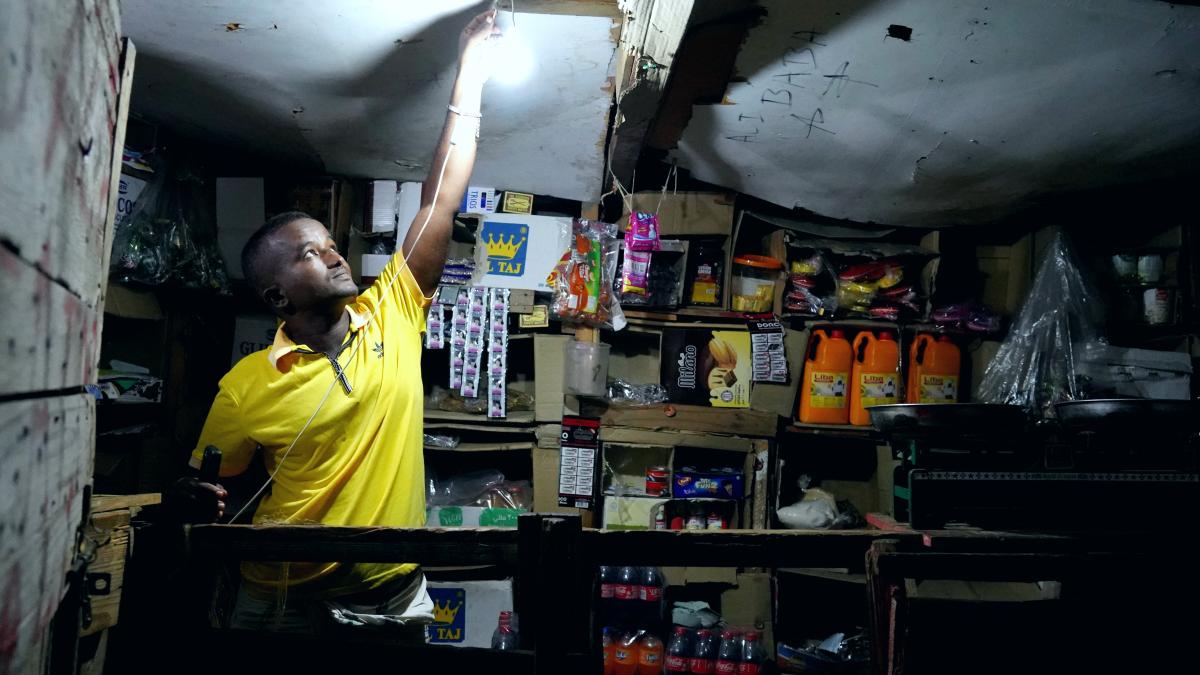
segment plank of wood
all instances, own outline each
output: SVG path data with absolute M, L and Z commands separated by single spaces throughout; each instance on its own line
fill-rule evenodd
M 423 447 L 426 451 L 445 452 L 490 452 L 513 451 L 528 451 L 534 449 L 534 443 L 530 441 L 522 442 L 488 443 L 484 442 L 474 443 L 469 442 L 460 444 L 453 448 L 445 448 L 427 445 Z
M 108 271 L 100 264 L 107 259 L 107 224 L 115 133 L 118 123 L 120 40 L 118 0 L 95 0 L 86 10 L 75 3 L 5 3 L 0 12 L 0 22 L 9 38 L 6 69 L 5 97 L 0 104 L 0 154 L 7 159 L 0 166 L 0 242 L 24 261 L 37 267 L 92 309 L 99 300 Z
M 619 8 L 617 0 L 522 0 L 515 5 L 517 13 L 545 14 L 620 18 L 624 15 Z M 504 12 L 511 7 L 509 0 L 502 0 L 500 5 Z
M 878 538 L 896 539 L 902 535 L 871 530 L 803 530 L 652 531 L 584 530 L 584 559 L 597 565 L 605 564 L 675 566 L 699 565 L 714 567 L 854 567 L 861 566 L 870 545 Z M 909 537 L 916 544 L 914 535 Z
M 121 495 L 93 495 L 91 505 L 91 514 L 98 514 L 109 511 L 123 510 L 159 504 L 162 499 L 161 493 L 147 493 L 145 494 Z
M 30 650 L 42 637 L 64 593 L 65 575 L 74 554 L 75 534 L 82 521 L 84 488 L 91 482 L 95 405 L 90 395 L 74 395 L 0 402 L 0 597 L 3 603 L 4 625 L 12 648 L 0 649 L 0 672 L 20 672 L 20 664 L 31 657 Z
M 130 39 L 124 37 L 121 41 L 120 66 L 120 79 L 116 111 L 116 124 L 113 130 L 112 154 L 110 164 L 109 187 L 100 263 L 101 273 L 106 276 L 109 268 L 116 220 L 123 153 L 132 89 L 134 66 L 136 59 L 136 48 Z M 97 309 L 102 311 L 104 306 L 104 297 L 109 286 L 106 282 L 101 284 L 101 293 Z
M 655 430 L 671 430 L 756 437 L 772 437 L 776 434 L 777 416 L 773 414 L 749 409 L 719 408 L 704 406 L 676 404 L 661 405 L 631 408 L 585 408 L 584 415 L 600 416 L 602 426 L 613 426 L 632 427 Z
M 6 247 L 0 247 L 0 277 L 4 290 L 0 297 L 0 355 L 0 395 L 64 389 L 97 381 L 96 368 L 99 357 L 101 316 L 94 306 L 87 305 L 76 295 Z
M 427 422 L 431 421 L 468 422 L 491 425 L 516 424 L 531 424 L 534 420 L 534 413 L 530 411 L 519 411 L 511 412 L 504 418 L 488 418 L 485 414 L 462 413 L 426 408 L 424 412 L 424 418 Z
M 339 561 L 346 562 L 414 562 L 429 566 L 494 565 L 515 565 L 517 561 L 517 530 L 510 528 L 416 528 L 232 525 L 198 525 L 186 528 L 188 550 L 191 555 L 204 557 L 249 560 L 305 562 Z
M 85 538 L 97 546 L 94 559 L 89 563 L 87 571 L 88 575 L 109 574 L 109 579 L 106 588 L 106 592 L 91 594 L 92 623 L 82 629 L 80 635 L 85 636 L 97 633 L 117 624 L 124 579 L 125 566 L 130 540 L 131 509 L 124 508 L 92 515 L 90 525 L 85 531 Z

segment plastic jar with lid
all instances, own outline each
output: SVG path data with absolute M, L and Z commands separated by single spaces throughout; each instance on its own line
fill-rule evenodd
M 743 312 L 770 312 L 774 302 L 776 284 L 782 264 L 778 259 L 757 255 L 741 255 L 733 259 L 734 265 L 732 283 L 733 288 L 732 301 L 732 310 Z

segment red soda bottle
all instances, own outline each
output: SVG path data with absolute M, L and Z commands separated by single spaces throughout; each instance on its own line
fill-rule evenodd
M 518 648 L 518 636 L 512 621 L 513 613 L 510 611 L 501 611 L 499 614 L 498 625 L 492 636 L 491 645 L 492 649 L 505 650 L 513 650 Z
M 636 600 L 640 599 L 640 590 L 641 582 L 638 568 L 630 566 L 625 566 L 620 568 L 613 590 L 613 597 L 618 602 L 622 602 Z
M 716 647 L 713 643 L 711 631 L 706 629 L 702 629 L 697 632 L 696 644 L 689 665 L 689 672 L 695 675 L 711 675 L 715 672 L 716 656 Z
M 668 645 L 665 661 L 665 668 L 667 675 L 688 675 L 690 668 L 690 643 L 688 629 L 684 627 L 676 627 Z
M 737 671 L 738 675 L 759 675 L 762 666 L 765 660 L 765 654 L 762 646 L 759 641 L 760 637 L 758 632 L 754 631 L 748 631 L 745 636 L 742 652 L 741 662 L 738 667 Z
M 638 643 L 638 662 L 637 675 L 662 675 L 663 671 L 664 649 L 663 642 L 651 633 L 646 633 Z
M 721 675 L 735 675 L 742 660 L 742 647 L 739 632 L 732 630 L 724 630 L 721 635 L 721 640 L 718 651 L 715 672 Z

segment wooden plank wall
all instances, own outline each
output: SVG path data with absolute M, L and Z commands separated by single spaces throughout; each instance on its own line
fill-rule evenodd
M 133 58 L 122 59 L 118 0 L 63 0 L 56 2 L 0 2 L 0 41 L 4 46 L 0 78 L 0 314 L 0 672 L 36 671 L 46 630 L 64 593 L 66 572 L 75 551 L 86 486 L 91 482 L 96 406 L 82 386 L 95 381 L 111 233 L 114 151 L 118 160 L 124 134 L 122 100 Z

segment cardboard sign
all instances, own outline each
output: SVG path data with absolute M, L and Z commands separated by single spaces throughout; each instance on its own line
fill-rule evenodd
M 718 331 L 703 329 L 664 330 L 661 351 L 661 383 L 666 388 L 669 399 L 673 402 L 720 407 L 748 408 L 751 380 L 751 349 L 749 332 L 743 331 Z
M 512 583 L 511 579 L 494 581 L 427 582 L 427 589 L 434 606 L 434 621 L 427 628 L 429 642 L 454 646 L 488 648 L 500 612 L 513 610 Z
M 548 292 L 552 290 L 546 279 L 570 244 L 571 218 L 506 214 L 492 214 L 483 218 L 477 236 L 475 256 L 476 270 L 472 285 L 499 288 L 522 289 Z
M 460 207 L 460 212 L 465 213 L 494 213 L 496 210 L 496 189 L 491 188 L 471 186 L 467 189 Z
M 534 198 L 532 194 L 513 192 L 505 192 L 502 205 L 501 210 L 508 213 L 525 214 L 532 214 L 532 207 Z
M 231 360 L 231 366 L 235 364 L 249 354 L 268 348 L 273 344 L 278 325 L 277 318 L 266 315 L 243 315 L 236 318 Z

